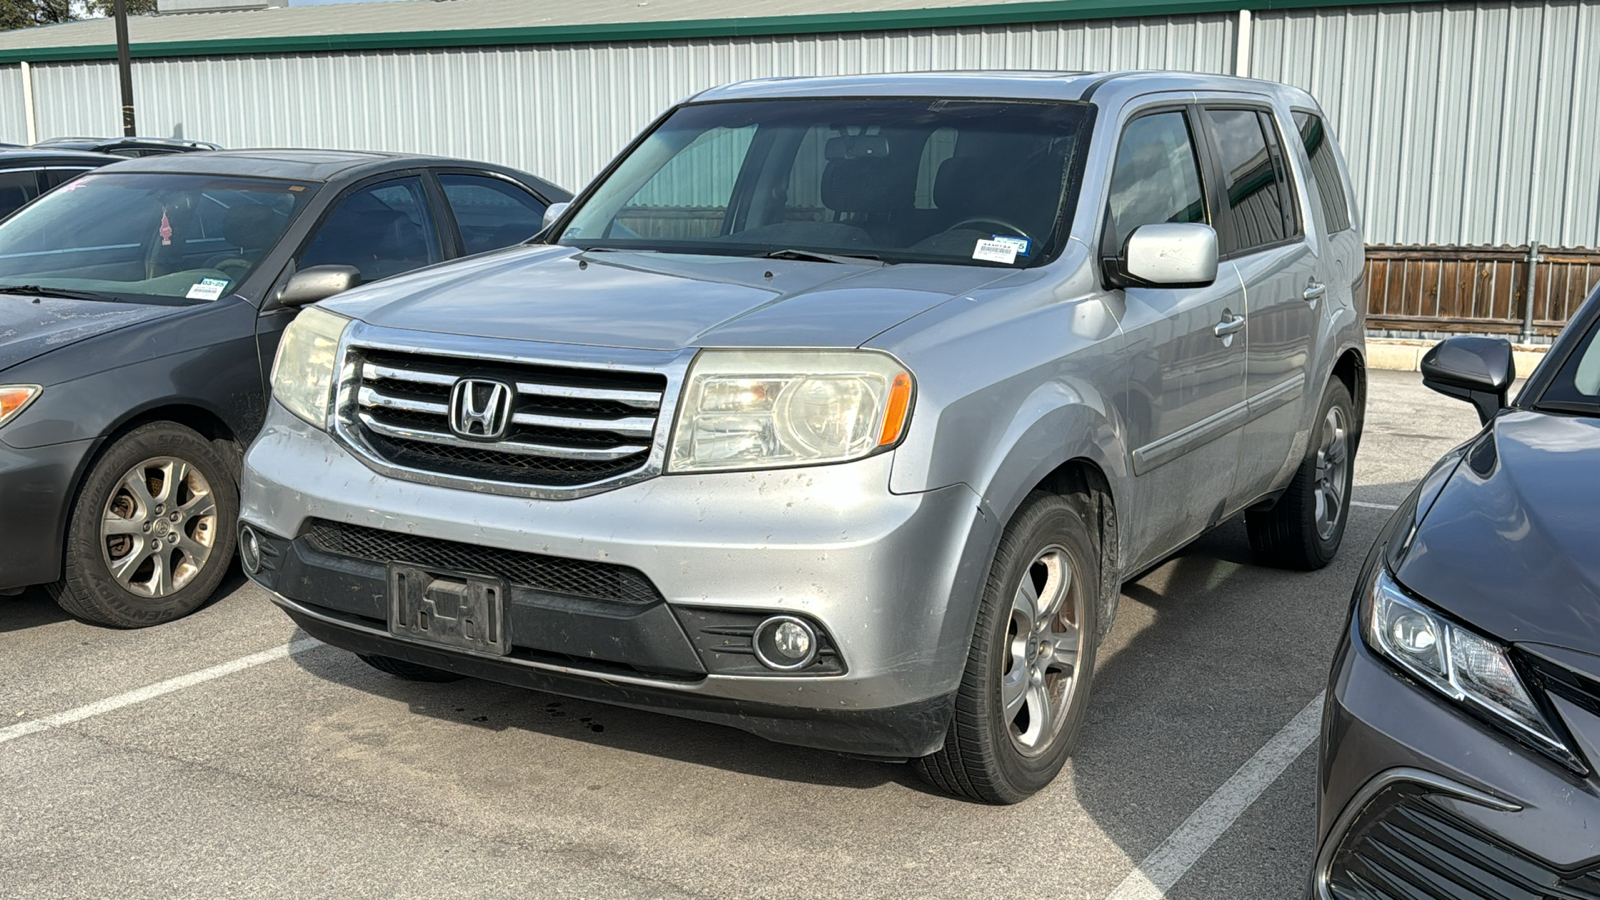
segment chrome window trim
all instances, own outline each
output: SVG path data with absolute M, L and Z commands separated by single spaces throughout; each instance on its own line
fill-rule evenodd
M 353 320 L 341 339 L 337 354 L 337 376 L 327 429 L 367 467 L 389 477 L 434 486 L 534 499 L 567 500 L 602 493 L 662 475 L 679 399 L 688 368 L 698 349 L 658 351 L 603 348 L 384 328 Z M 517 365 L 538 365 L 661 375 L 667 378 L 647 461 L 638 468 L 623 474 L 572 487 L 535 486 L 456 476 L 396 465 L 384 459 L 364 440 L 358 427 L 357 392 L 361 384 L 351 352 L 366 348 L 401 353 L 419 353 Z

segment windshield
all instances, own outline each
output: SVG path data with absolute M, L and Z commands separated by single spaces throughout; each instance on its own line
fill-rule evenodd
M 315 186 L 266 179 L 177 174 L 105 172 L 88 174 L 68 183 L 0 224 L 0 289 L 24 287 L 99 295 L 112 299 L 161 299 L 209 302 L 226 295 L 256 269 L 315 191 Z
M 1076 198 L 1075 146 L 1085 136 L 1086 106 L 1065 103 L 912 99 L 829 99 L 720 102 L 681 107 L 632 151 L 578 209 L 556 242 L 575 247 L 759 256 L 790 250 L 877 258 L 889 263 L 913 261 L 1021 267 L 1036 261 L 1051 247 L 1065 201 Z
M 1595 340 L 1600 327 L 1592 327 L 1578 348 L 1571 354 L 1535 404 L 1536 408 L 1587 415 L 1600 415 L 1600 341 Z

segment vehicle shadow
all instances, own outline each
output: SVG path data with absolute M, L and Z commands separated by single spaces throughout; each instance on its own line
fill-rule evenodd
M 1199 802 L 1321 689 L 1358 567 L 1387 512 L 1359 509 L 1335 564 L 1318 573 L 1288 572 L 1256 566 L 1241 520 L 1223 524 L 1124 588 L 1118 624 L 1101 652 L 1090 710 L 1067 776 L 1081 803 L 1112 838 L 1139 859 Z M 298 654 L 294 662 L 312 676 L 407 705 L 411 713 L 476 729 L 511 730 L 781 781 L 862 789 L 897 783 L 921 794 L 945 796 L 916 777 L 911 767 L 850 758 L 828 752 L 775 744 L 734 728 L 469 679 L 447 684 L 409 682 L 372 670 L 345 651 Z M 1150 795 L 1174 777 L 1205 790 L 1170 822 Z M 1288 647 L 1250 641 L 1260 627 L 1293 639 Z M 1219 775 L 1193 767 L 1198 758 L 1231 764 Z M 1397 484 L 1369 488 L 1385 497 L 1410 487 Z M 1182 791 L 1166 791 L 1167 796 L 1194 799 Z M 1309 819 L 1301 843 L 1310 848 Z M 1239 689 L 1229 698 L 1219 682 Z
M 70 616 L 58 606 L 43 587 L 32 587 L 15 596 L 0 596 L 0 634 L 26 630 L 71 620 Z
M 909 775 L 906 767 L 845 758 L 831 752 L 779 745 L 730 727 L 471 679 L 442 684 L 406 681 L 371 669 L 348 652 L 333 651 L 295 655 L 294 662 L 310 675 L 407 705 L 412 713 L 463 726 L 492 731 L 513 730 L 579 744 L 620 750 L 736 773 L 796 783 L 856 789 L 870 789 Z

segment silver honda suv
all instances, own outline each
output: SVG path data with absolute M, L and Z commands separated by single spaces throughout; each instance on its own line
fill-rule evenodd
M 731 725 L 782 742 L 912 763 L 939 788 L 988 802 L 1013 803 L 1044 787 L 1062 767 L 1084 720 L 1099 642 L 1111 626 L 1121 585 L 1218 523 L 1243 514 L 1257 558 L 1274 565 L 1316 569 L 1334 557 L 1345 527 L 1364 400 L 1363 243 L 1343 161 L 1315 100 L 1283 84 L 1188 74 L 953 73 L 767 80 L 709 90 L 665 113 L 531 243 L 355 290 L 303 312 L 286 334 L 273 371 L 274 404 L 244 466 L 240 545 L 245 569 L 305 631 L 403 679 L 442 680 L 470 676 Z

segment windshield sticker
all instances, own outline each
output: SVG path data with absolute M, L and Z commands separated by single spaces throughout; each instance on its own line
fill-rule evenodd
M 231 281 L 227 279 L 213 278 L 204 278 L 189 289 L 186 295 L 186 299 L 213 301 L 219 299 Z
M 993 234 L 990 240 L 1013 243 L 1017 246 L 1017 256 L 1026 258 L 1030 255 L 1031 247 L 1031 241 L 1027 238 L 1021 236 L 1013 235 Z
M 158 230 L 161 240 L 161 246 L 172 246 L 173 229 L 169 221 L 166 209 L 163 206 L 163 209 L 160 226 Z
M 973 260 L 1011 264 L 1015 262 L 1019 249 L 1017 243 L 1011 240 L 979 239 L 976 243 L 972 256 Z

